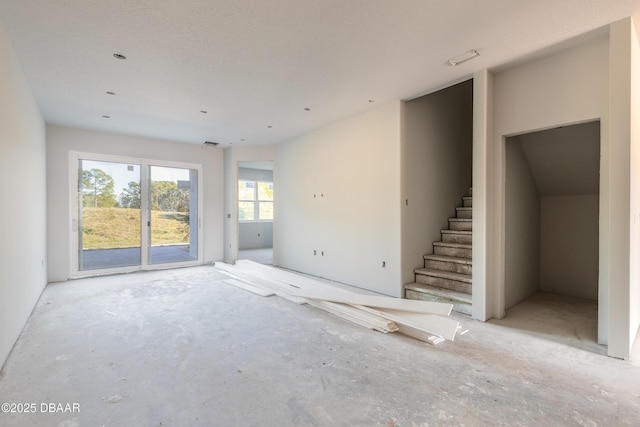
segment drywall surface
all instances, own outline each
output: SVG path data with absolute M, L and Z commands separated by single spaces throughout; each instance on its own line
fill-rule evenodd
M 632 59 L 636 37 L 631 18 L 616 22 L 610 26 L 610 73 L 609 114 L 610 120 L 608 154 L 610 167 L 609 176 L 610 190 L 608 194 L 609 230 L 609 259 L 610 265 L 608 294 L 610 307 L 608 329 L 609 355 L 628 360 L 635 333 L 631 328 L 632 318 L 632 308 L 631 289 L 636 289 L 637 284 L 632 284 L 632 259 L 636 260 L 637 245 L 631 241 L 634 234 L 635 206 L 631 206 L 631 188 L 638 160 L 632 158 L 631 130 L 634 126 L 631 121 L 632 117 Z
M 415 281 L 414 268 L 424 267 L 423 255 L 433 253 L 432 242 L 441 240 L 440 230 L 448 228 L 448 218 L 455 217 L 455 207 L 461 206 L 463 196 L 467 196 L 472 177 L 473 91 L 473 81 L 469 80 L 431 94 L 406 102 L 403 107 L 402 125 L 402 279 L 405 284 Z
M 540 196 L 520 141 L 518 137 L 512 137 L 506 139 L 506 187 L 505 210 L 505 308 L 509 308 L 540 290 Z
M 400 138 L 401 101 L 397 101 L 277 145 L 277 167 L 275 171 L 276 204 L 274 253 L 280 266 L 342 282 L 392 296 L 400 296 L 402 290 L 400 262 Z
M 232 146 L 224 149 L 224 261 L 227 263 L 234 263 L 238 256 L 239 234 L 238 207 L 237 203 L 238 199 L 238 181 L 239 167 L 240 163 L 246 161 L 251 162 L 260 161 L 275 161 L 276 150 L 272 144 L 246 147 Z M 274 189 L 277 189 L 277 166 L 274 162 L 273 171 Z M 278 196 L 277 191 L 274 191 L 274 208 L 275 214 L 277 217 L 278 203 Z M 278 265 L 278 259 L 274 248 L 274 256 L 273 261 L 274 265 Z M 276 235 L 275 224 L 272 231 Z
M 544 291 L 594 300 L 598 298 L 598 248 L 599 198 L 597 194 L 590 195 L 556 196 L 545 196 L 541 197 L 540 256 L 540 289 Z
M 522 146 L 537 187 L 542 195 L 564 195 L 595 194 L 599 193 L 600 149 L 601 128 L 599 121 L 595 121 L 519 135 Z
M 273 247 L 273 222 L 269 221 L 263 221 L 259 222 L 239 222 L 239 241 L 238 245 L 240 250 L 262 248 L 269 248 Z
M 473 243 L 472 247 L 473 263 L 472 271 L 473 289 L 472 295 L 473 305 L 472 318 L 485 321 L 494 316 L 501 319 L 504 315 L 504 290 L 502 286 L 497 286 L 498 281 L 494 277 L 502 269 L 495 264 L 501 261 L 502 248 L 495 246 L 502 242 L 497 239 L 490 239 L 492 228 L 497 225 L 492 219 L 496 214 L 492 209 L 501 208 L 501 204 L 489 201 L 489 197 L 497 196 L 493 182 L 495 178 L 496 164 L 500 165 L 502 160 L 495 157 L 500 152 L 491 149 L 493 140 L 493 74 L 485 69 L 474 74 L 473 108 L 473 169 L 472 173 L 473 187 Z M 501 312 L 496 311 L 495 307 L 501 307 Z
M 47 282 L 46 267 L 47 263 L 46 208 L 46 151 L 44 122 L 3 27 L 0 25 L 0 121 L 0 198 L 0 270 L 0 369 L 13 346 Z
M 636 16 L 634 22 L 631 22 L 631 40 L 630 57 L 631 61 L 630 82 L 630 128 L 630 174 L 631 178 L 630 189 L 631 224 L 630 237 L 630 297 L 630 328 L 629 333 L 630 345 L 632 349 L 640 327 L 640 119 L 640 27 L 640 16 Z
M 495 74 L 495 138 L 533 131 L 546 129 L 562 125 L 596 120 L 603 115 L 603 109 L 607 107 L 608 81 L 608 39 L 602 39 Z
M 496 73 L 493 80 L 493 135 L 487 149 L 486 168 L 493 171 L 493 176 L 488 185 L 486 198 L 488 205 L 485 210 L 489 213 L 487 227 L 487 246 L 501 250 L 497 251 L 503 258 L 506 252 L 504 219 L 505 181 L 505 137 L 564 125 L 597 120 L 603 118 L 603 133 L 601 141 L 606 150 L 608 134 L 606 134 L 608 109 L 609 44 L 607 39 L 599 39 L 571 49 Z M 505 265 L 504 258 L 487 263 L 487 277 L 493 277 L 498 288 L 505 288 Z M 505 311 L 499 300 L 493 308 L 493 315 L 499 317 Z M 600 194 L 606 198 L 609 189 L 601 184 L 605 178 L 601 178 Z M 608 286 L 607 280 L 600 280 L 600 286 Z M 606 215 L 601 215 L 600 221 L 605 221 Z
M 255 169 L 242 167 L 243 162 L 239 162 L 238 175 L 239 179 L 251 180 L 267 182 L 273 182 L 273 171 L 269 170 Z
M 49 256 L 49 281 L 64 281 L 70 277 L 71 247 L 69 224 L 70 212 L 69 153 L 73 151 L 146 159 L 201 164 L 203 169 L 202 185 L 203 189 L 202 211 L 203 243 L 203 260 L 206 264 L 223 258 L 223 151 L 215 147 L 196 145 L 117 134 L 49 125 L 47 129 L 47 181 Z

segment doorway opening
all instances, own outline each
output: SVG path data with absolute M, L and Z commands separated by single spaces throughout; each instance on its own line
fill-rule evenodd
M 76 276 L 130 271 L 141 269 L 198 264 L 202 260 L 200 216 L 200 186 L 201 166 L 80 153 L 72 153 L 71 199 L 74 206 L 71 218 L 72 225 L 73 259 L 72 274 Z
M 507 316 L 503 323 L 549 336 L 565 336 L 574 346 L 604 354 L 604 347 L 597 345 L 598 317 L 599 233 L 600 123 L 595 121 L 513 136 L 506 138 L 505 225 L 505 305 Z
M 269 265 L 273 264 L 274 206 L 273 161 L 240 161 L 238 167 L 238 259 L 246 259 Z

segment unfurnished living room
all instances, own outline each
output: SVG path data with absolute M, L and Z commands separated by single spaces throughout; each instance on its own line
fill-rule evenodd
M 0 426 L 638 426 L 640 422 L 640 3 L 636 0 L 493 1 L 173 0 L 1 0 L 0 9 Z

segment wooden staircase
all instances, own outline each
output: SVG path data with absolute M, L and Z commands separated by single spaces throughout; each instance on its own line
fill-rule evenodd
M 472 314 L 472 301 L 471 297 L 472 289 L 472 188 L 467 196 L 462 198 L 462 206 L 456 208 L 456 218 L 449 218 L 449 228 L 441 231 L 441 241 L 433 242 L 433 254 L 424 255 L 424 268 L 415 269 L 415 282 L 405 286 L 405 298 L 410 299 L 452 303 L 454 311 L 468 315 Z

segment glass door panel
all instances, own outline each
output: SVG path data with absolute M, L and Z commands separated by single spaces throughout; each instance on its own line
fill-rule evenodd
M 155 264 L 192 261 L 198 260 L 198 177 L 196 169 L 156 166 L 149 166 L 149 220 L 147 224 L 149 228 L 149 264 Z
M 141 262 L 140 193 L 140 166 L 135 164 L 78 159 L 78 271 L 134 266 L 139 266 Z

